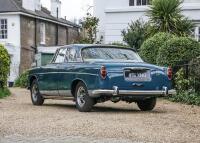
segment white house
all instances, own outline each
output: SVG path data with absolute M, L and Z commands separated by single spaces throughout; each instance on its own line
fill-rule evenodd
M 53 46 L 57 46 L 69 44 L 76 40 L 78 36 L 79 32 L 79 26 L 71 22 L 61 18 L 61 0 L 51 0 L 51 11 L 47 10 L 46 8 L 41 5 L 41 0 L 0 0 L 0 44 L 4 44 L 11 58 L 11 64 L 9 77 L 8 81 L 12 84 L 19 75 L 21 73 L 25 71 L 30 68 L 32 63 L 34 63 L 35 57 L 34 57 L 37 51 L 37 47 L 47 47 L 49 48 Z
M 94 0 L 94 16 L 98 17 L 100 20 L 99 27 L 98 38 L 103 37 L 103 42 L 107 44 L 109 43 L 116 42 L 122 42 L 123 40 L 121 34 L 122 29 L 126 29 L 128 25 L 131 21 L 135 21 L 139 19 L 143 19 L 144 21 L 148 20 L 146 14 L 149 8 L 148 9 L 149 0 Z M 186 16 L 191 20 L 193 20 L 196 24 L 195 32 L 195 36 L 196 40 L 200 41 L 200 0 L 184 0 L 184 2 L 182 6 L 182 13 Z

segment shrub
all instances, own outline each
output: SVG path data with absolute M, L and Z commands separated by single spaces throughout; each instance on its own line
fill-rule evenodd
M 152 37 L 146 40 L 142 45 L 140 49 L 140 55 L 146 62 L 154 64 L 158 63 L 156 61 L 159 49 L 160 49 L 161 46 L 162 48 L 163 43 L 164 43 L 168 40 L 174 36 L 168 33 L 159 33 L 157 34 L 156 34 Z
M 193 88 L 195 91 L 200 93 L 200 57 L 199 57 L 195 59 L 194 58 L 191 62 L 190 60 L 189 67 L 189 74 L 192 78 L 193 84 Z
M 171 66 L 173 67 L 183 63 L 183 61 L 188 61 L 188 62 L 197 57 L 200 56 L 200 44 L 196 41 L 190 38 L 186 37 L 174 37 L 163 43 L 163 45 L 160 49 L 158 53 L 157 62 L 157 64 L 164 66 Z
M 183 68 L 181 68 L 175 75 L 175 85 L 176 89 L 178 92 L 179 93 L 183 92 L 191 88 L 191 79 L 187 79 L 185 78 L 186 76 Z
M 200 95 L 197 93 L 191 92 L 185 91 L 187 92 L 183 92 L 178 94 L 174 96 L 171 96 L 169 99 L 170 101 L 175 102 L 179 102 L 191 105 L 195 105 L 200 106 Z
M 6 87 L 7 83 L 8 74 L 10 69 L 10 59 L 9 55 L 7 51 L 4 47 L 4 46 L 0 44 L 0 88 L 2 88 Z
M 9 90 L 6 88 L 0 88 L 0 99 L 4 97 L 6 97 L 10 95 L 11 94 Z
M 128 28 L 122 31 L 123 41 L 127 43 L 130 47 L 135 48 L 136 50 L 140 49 L 140 48 L 142 44 L 148 36 L 148 32 L 149 24 L 147 23 L 145 23 L 141 20 L 136 20 L 138 21 L 133 22 L 130 24 L 129 24 Z
M 23 73 L 16 79 L 15 83 L 15 87 L 27 88 L 25 87 L 27 87 L 28 79 L 28 71 L 27 71 Z

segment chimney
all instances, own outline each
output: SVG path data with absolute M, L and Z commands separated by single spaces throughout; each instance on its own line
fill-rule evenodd
M 35 4 L 35 10 L 41 11 L 41 0 L 34 0 Z
M 22 7 L 28 10 L 34 11 L 39 10 L 41 10 L 41 0 L 22 0 Z
M 59 0 L 51 0 L 51 15 L 57 18 L 61 18 L 61 1 Z

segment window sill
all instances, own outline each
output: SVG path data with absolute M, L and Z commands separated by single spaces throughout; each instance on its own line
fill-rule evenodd
M 44 42 L 40 42 L 40 45 L 46 45 L 46 43 Z
M 133 12 L 145 12 L 149 10 L 149 6 L 145 5 L 147 6 L 132 6 L 120 8 L 109 8 L 105 9 L 105 13 L 118 13 Z

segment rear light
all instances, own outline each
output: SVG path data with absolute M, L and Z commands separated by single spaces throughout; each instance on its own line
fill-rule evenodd
M 104 66 L 102 66 L 100 72 L 102 79 L 106 79 L 107 74 L 106 67 Z
M 173 75 L 173 71 L 171 67 L 169 67 L 167 71 L 168 79 L 171 80 L 172 80 Z

